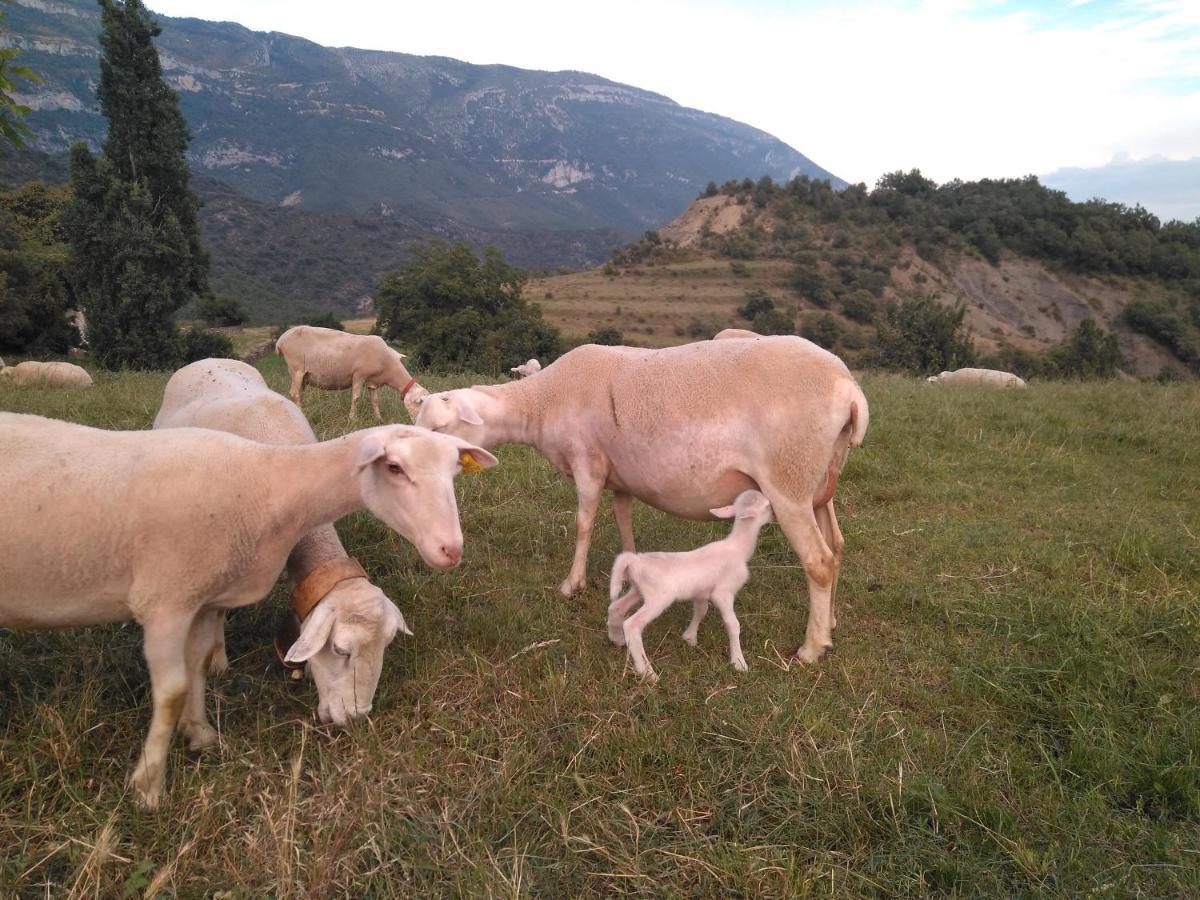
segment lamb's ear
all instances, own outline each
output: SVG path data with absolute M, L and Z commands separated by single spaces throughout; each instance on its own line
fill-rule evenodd
M 362 439 L 359 445 L 356 458 L 356 466 L 359 471 L 384 456 L 386 451 L 383 440 L 376 434 L 369 434 Z
M 483 421 L 471 400 L 464 394 L 459 394 L 455 397 L 460 420 L 465 424 L 476 425 L 484 425 Z
M 299 637 L 286 654 L 285 661 L 294 664 L 304 663 L 323 648 L 328 641 L 334 621 L 334 612 L 330 604 L 319 604 L 304 622 Z
M 719 508 L 710 509 L 709 511 L 714 517 L 722 519 L 728 519 L 733 518 L 735 514 L 735 510 L 733 504 Z
M 471 459 L 481 468 L 486 469 L 498 464 L 498 459 L 488 451 L 459 438 L 454 437 L 455 444 L 460 451 L 460 456 L 465 456 Z

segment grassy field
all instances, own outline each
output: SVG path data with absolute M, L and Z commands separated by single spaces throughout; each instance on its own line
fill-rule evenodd
M 662 678 L 656 687 L 638 682 L 605 636 L 606 576 L 619 540 L 607 509 L 598 526 L 585 594 L 567 601 L 554 591 L 571 562 L 574 492 L 532 450 L 503 448 L 499 468 L 459 483 L 467 560 L 448 575 L 427 571 L 409 546 L 363 514 L 340 523 L 348 548 L 398 603 L 416 634 L 392 645 L 371 719 L 342 732 L 314 726 L 312 685 L 288 682 L 273 664 L 269 642 L 283 593 L 230 617 L 230 672 L 211 683 L 210 706 L 222 743 L 202 757 L 174 747 L 162 809 L 139 811 L 123 787 L 149 722 L 147 687 L 137 626 L 0 635 L 0 896 L 113 896 L 172 894 L 188 897 L 465 896 L 1200 896 L 1200 387 L 1193 384 L 1032 385 L 1024 393 L 935 388 L 911 379 L 865 377 L 873 418 L 865 446 L 851 454 L 839 494 L 847 547 L 834 652 L 816 668 L 788 663 L 802 637 L 807 600 L 802 573 L 776 526 L 766 528 L 738 607 L 749 673 L 729 668 L 720 621 L 710 615 L 694 650 L 678 638 L 691 607 L 676 606 L 646 632 L 647 650 Z M 103 376 L 84 394 L 0 385 L 0 407 L 122 429 L 149 426 L 166 376 Z M 641 548 L 686 549 L 723 534 L 725 525 L 685 523 L 639 506 L 634 517 Z M 310 391 L 306 410 L 324 438 L 342 431 L 348 396 Z M 285 386 L 279 359 L 259 362 L 273 386 Z M 385 415 L 404 420 L 395 393 L 386 392 Z

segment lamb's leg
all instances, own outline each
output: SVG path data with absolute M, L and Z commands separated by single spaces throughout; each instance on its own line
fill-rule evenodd
M 734 608 L 734 594 L 723 594 L 714 597 L 714 602 L 720 612 L 729 640 L 730 663 L 737 671 L 747 671 L 748 667 L 743 655 L 740 643 L 740 623 L 736 616 Z
M 572 596 L 586 587 L 586 564 L 597 510 L 603 489 L 604 479 L 602 474 L 589 467 L 588 461 L 580 461 L 578 465 L 572 460 L 572 472 L 576 483 L 578 503 L 576 525 L 576 545 L 573 563 L 567 578 L 560 587 L 560 592 L 565 596 Z
M 129 780 L 140 803 L 148 808 L 156 808 L 162 791 L 168 747 L 187 697 L 188 680 L 186 650 L 193 617 L 173 608 L 144 620 L 144 651 L 150 675 L 153 712 L 142 754 Z
M 217 616 L 217 620 L 214 626 L 212 653 L 210 658 L 208 675 L 218 675 L 224 673 L 229 667 L 225 638 L 225 628 L 226 614 L 224 610 L 219 610 Z
M 690 623 L 681 636 L 685 642 L 694 647 L 698 644 L 698 629 L 709 608 L 709 600 L 705 598 L 693 600 L 693 615 Z
M 367 385 L 374 414 L 377 420 L 381 420 L 382 417 L 379 405 L 378 394 L 378 387 L 373 385 Z
M 303 369 L 297 369 L 292 372 L 289 392 L 289 396 L 292 401 L 298 405 L 301 404 L 304 388 L 306 373 Z
M 830 596 L 830 608 L 831 628 L 837 628 L 836 601 L 837 585 L 844 552 L 844 538 L 837 521 L 832 498 L 829 503 L 815 511 L 816 518 L 824 539 L 834 554 L 834 563 L 833 578 Z
M 626 619 L 623 625 L 624 634 L 631 660 L 638 674 L 657 682 L 658 677 L 651 667 L 643 647 L 642 634 L 644 628 L 670 606 L 675 598 L 669 597 L 652 597 L 643 595 L 643 604 L 633 615 Z
M 635 548 L 632 521 L 632 496 L 626 492 L 614 491 L 613 498 L 613 508 L 622 542 L 622 549 L 626 552 L 635 552 Z
M 608 609 L 607 629 L 610 639 L 616 646 L 625 646 L 625 639 L 623 625 L 625 617 L 629 610 L 640 601 L 641 597 L 636 586 L 632 586 L 626 593 L 611 603 Z
M 800 559 L 807 575 L 810 598 L 810 606 L 805 641 L 796 654 L 797 658 L 806 663 L 815 663 L 832 644 L 831 605 L 832 589 L 836 572 L 834 554 L 823 537 L 810 501 L 797 502 L 776 492 L 764 491 L 771 503 L 776 518 L 788 539 L 789 543 Z
M 203 609 L 194 618 L 188 637 L 186 659 L 188 683 L 186 699 L 180 718 L 179 727 L 187 742 L 190 750 L 198 751 L 217 743 L 218 735 L 207 720 L 205 705 L 206 679 L 215 647 L 222 634 L 222 616 L 220 610 Z

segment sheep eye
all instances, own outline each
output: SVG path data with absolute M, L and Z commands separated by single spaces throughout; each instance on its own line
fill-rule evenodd
M 351 655 L 351 652 L 338 646 L 336 643 L 331 645 L 333 651 L 338 655 L 344 658 L 349 659 Z
M 401 474 L 403 470 L 400 464 L 395 462 L 389 462 L 387 465 L 389 472 L 396 474 Z

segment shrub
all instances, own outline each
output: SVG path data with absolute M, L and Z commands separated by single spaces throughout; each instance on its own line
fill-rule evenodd
M 614 346 L 624 345 L 624 338 L 622 332 L 616 328 L 610 327 L 604 327 L 589 332 L 586 338 L 586 343 Z
M 733 275 L 739 277 L 748 277 L 750 274 L 749 268 L 746 263 L 740 260 L 732 260 L 730 263 L 730 270 Z
M 789 335 L 795 333 L 794 314 L 790 310 L 786 311 L 782 309 L 772 308 L 761 311 L 752 319 L 751 330 L 762 335 Z
M 178 353 L 181 365 L 208 358 L 225 358 L 236 359 L 232 342 L 224 335 L 216 332 L 199 329 L 189 329 L 180 333 L 178 340 Z
M 832 350 L 843 337 L 843 327 L 831 313 L 808 313 L 803 319 L 801 329 L 801 335 L 821 347 Z
M 758 315 L 774 310 L 775 305 L 771 297 L 764 290 L 756 289 L 745 293 L 745 304 L 736 310 L 738 316 L 752 322 Z
M 829 288 L 826 280 L 814 263 L 800 261 L 796 266 L 792 273 L 790 282 L 793 289 L 800 295 L 821 308 L 828 308 L 833 299 L 833 295 Z
M 245 308 L 237 298 L 230 295 L 222 295 L 210 294 L 197 305 L 197 313 L 201 319 L 211 326 L 235 326 L 242 325 L 245 321 L 247 316 Z
M 1092 318 L 1085 318 L 1065 341 L 1049 353 L 1056 374 L 1070 378 L 1110 378 L 1114 376 L 1118 367 L 1123 363 L 1116 334 L 1099 327 Z
M 915 374 L 931 374 L 974 364 L 975 353 L 970 333 L 964 322 L 966 308 L 961 304 L 952 307 L 941 304 L 933 296 L 927 295 L 910 299 L 898 304 L 890 304 L 876 320 L 877 340 L 881 365 Z
M 862 324 L 869 324 L 873 322 L 879 305 L 870 292 L 861 289 L 853 292 L 843 297 L 841 301 L 842 310 L 847 319 Z
M 1186 324 L 1164 300 L 1152 300 L 1150 301 L 1135 301 L 1127 306 L 1123 314 L 1124 319 L 1134 330 L 1146 335 L 1169 349 L 1176 357 L 1185 362 L 1194 362 L 1200 359 L 1200 351 Z

